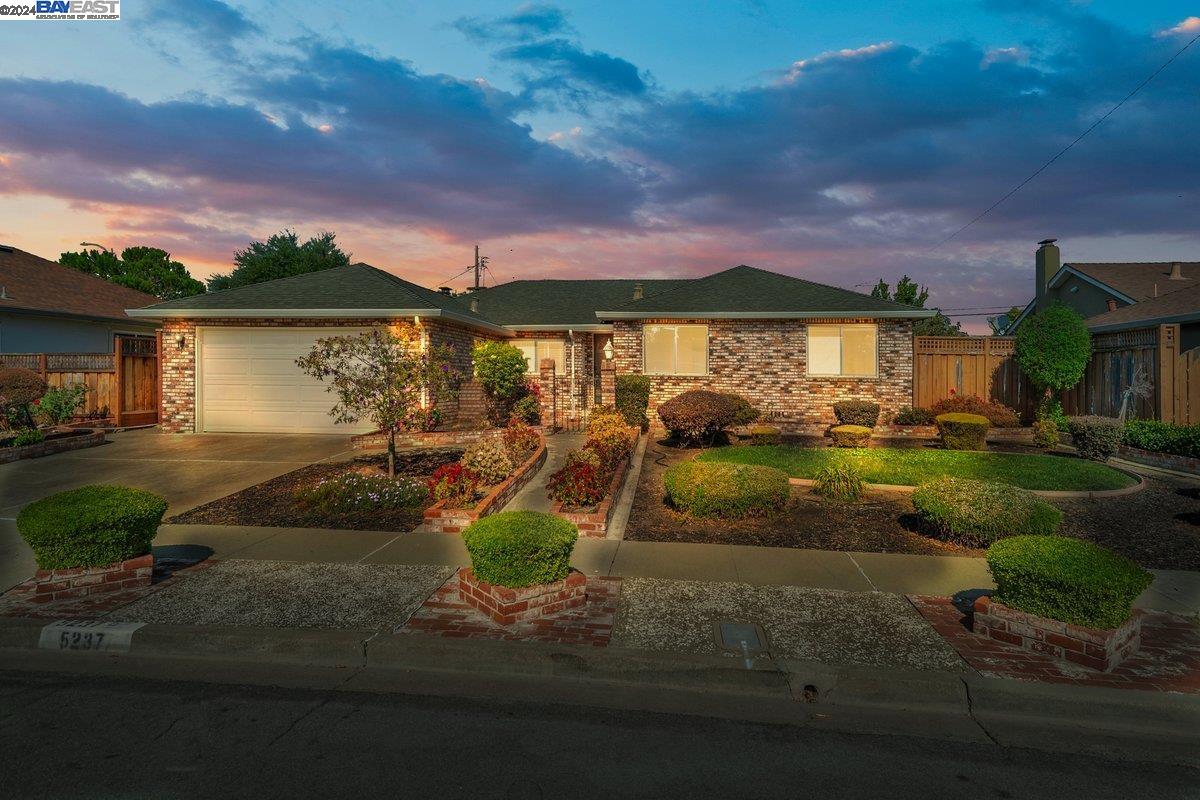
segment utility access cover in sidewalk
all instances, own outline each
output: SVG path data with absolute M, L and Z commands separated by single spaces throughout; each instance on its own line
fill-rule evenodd
M 714 622 L 714 631 L 717 643 L 720 648 L 737 653 L 764 654 L 768 651 L 767 638 L 762 628 L 758 624 L 727 621 Z

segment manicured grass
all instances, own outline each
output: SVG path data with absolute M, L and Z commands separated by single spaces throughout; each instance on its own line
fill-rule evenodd
M 1037 454 L 943 450 L 930 448 L 868 448 L 862 449 L 812 448 L 779 445 L 775 446 L 732 446 L 705 451 L 697 459 L 775 467 L 796 478 L 811 478 L 821 469 L 836 463 L 853 462 L 868 483 L 904 485 L 917 485 L 944 476 L 949 476 L 1004 483 L 1032 490 L 1069 490 L 1078 491 L 1119 489 L 1135 483 L 1132 478 L 1102 464 L 1075 458 Z

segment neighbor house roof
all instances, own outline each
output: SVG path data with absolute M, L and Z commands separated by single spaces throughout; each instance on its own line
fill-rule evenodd
M 1104 263 L 1071 262 L 1064 265 L 1050 280 L 1050 285 L 1055 288 L 1069 275 L 1073 273 L 1105 288 L 1111 289 L 1128 302 L 1137 302 L 1195 285 L 1200 277 L 1200 262 L 1126 262 Z M 1183 280 L 1174 280 L 1170 278 L 1173 263 L 1180 263 Z
M 679 286 L 616 306 L 597 310 L 597 317 L 603 319 L 638 319 L 658 317 L 695 318 L 781 318 L 797 317 L 820 318 L 862 317 L 871 318 L 921 318 L 935 316 L 936 310 L 918 308 L 880 299 L 848 290 L 742 265 L 694 280 L 683 282 Z
M 131 316 L 157 318 L 250 318 L 273 317 L 308 318 L 361 318 L 398 316 L 443 317 L 468 325 L 504 333 L 508 331 L 473 311 L 459 299 L 420 286 L 364 263 L 349 265 L 165 302 L 130 310 Z
M 154 296 L 107 281 L 12 247 L 0 244 L 0 311 L 90 319 L 131 321 L 126 309 L 157 302 Z
M 1086 320 L 1087 327 L 1095 333 L 1170 323 L 1200 321 L 1200 282 L 1193 282 L 1185 288 L 1093 316 Z
M 596 313 L 600 309 L 616 307 L 633 300 L 636 289 L 640 286 L 645 297 L 689 283 L 690 279 L 630 279 L 586 280 L 520 280 L 475 291 L 469 297 L 477 306 L 479 313 L 502 325 L 527 329 L 572 327 L 582 329 L 598 325 Z

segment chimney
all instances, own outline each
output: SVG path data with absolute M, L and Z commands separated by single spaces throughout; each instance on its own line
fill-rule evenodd
M 444 295 L 449 296 L 453 293 L 451 287 L 445 286 L 438 287 L 438 292 Z
M 1177 281 L 1184 280 L 1182 273 L 1182 262 L 1173 262 L 1171 265 L 1171 270 L 1169 276 L 1169 280 Z
M 633 300 L 640 300 L 644 298 L 643 284 L 639 283 L 635 283 L 633 290 Z
M 478 299 L 473 297 L 470 302 L 470 309 L 472 313 L 478 313 Z
M 1115 311 L 1117 308 L 1117 301 L 1113 298 L 1108 298 L 1106 302 L 1107 302 L 1107 311 Z
M 1055 245 L 1056 239 L 1047 239 L 1041 241 L 1035 255 L 1035 311 L 1044 308 L 1049 281 L 1060 268 L 1060 249 Z

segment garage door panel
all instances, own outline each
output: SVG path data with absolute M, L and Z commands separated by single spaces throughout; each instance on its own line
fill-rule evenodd
M 364 329 L 202 328 L 200 390 L 202 425 L 204 430 L 218 432 L 343 433 L 366 432 L 374 428 L 368 423 L 349 425 L 335 423 L 328 413 L 336 399 L 322 383 L 302 372 L 295 364 L 296 359 L 308 353 L 318 338 L 359 332 Z

